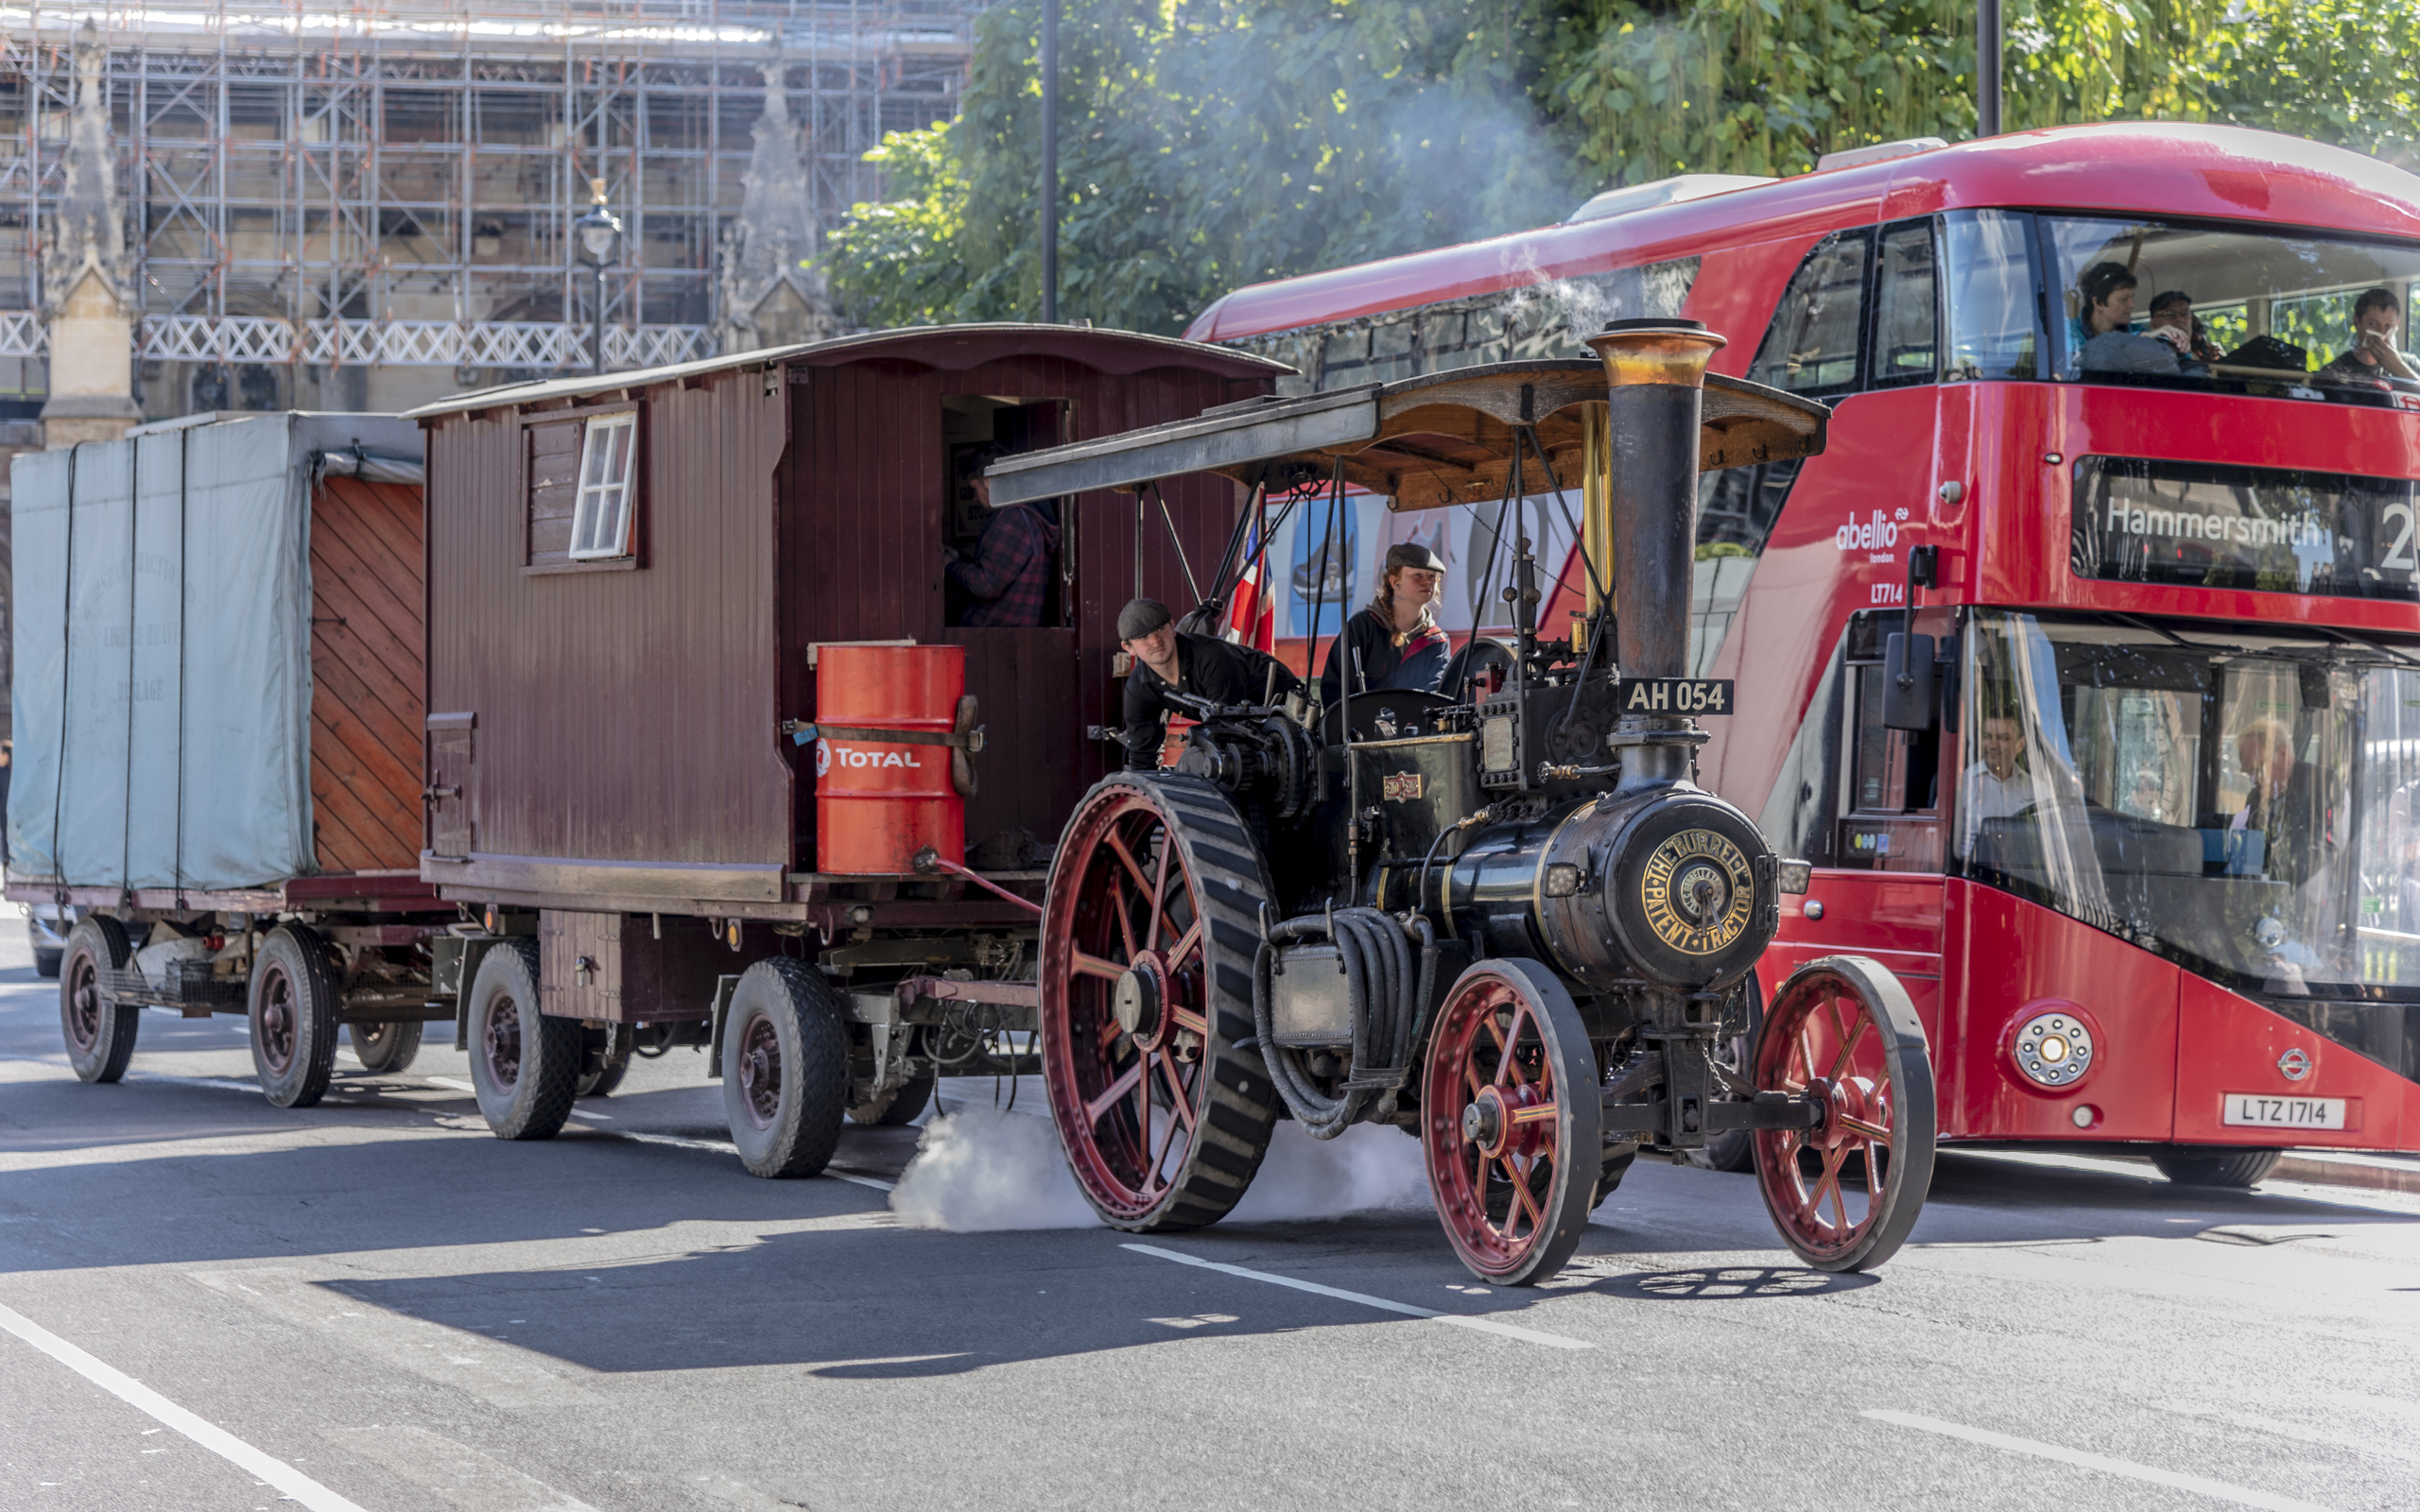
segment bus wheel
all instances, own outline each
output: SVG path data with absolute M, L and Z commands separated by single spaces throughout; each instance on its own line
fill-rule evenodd
M 812 1177 L 821 1172 L 836 1150 L 848 1086 L 848 1046 L 836 993 L 821 973 L 800 960 L 777 956 L 752 964 L 735 985 L 727 1011 L 723 1058 L 723 1099 L 728 1127 L 748 1172 L 768 1178 Z
M 2280 1149 L 2162 1145 L 2148 1151 L 2151 1160 L 2171 1183 L 2183 1186 L 2238 1189 L 2247 1189 L 2266 1177 L 2283 1156 Z
M 131 958 L 131 949 L 122 924 L 112 917 L 94 915 L 77 923 L 68 937 L 60 972 L 62 1034 L 73 1070 L 85 1082 L 116 1083 L 123 1076 L 134 1049 L 141 1009 L 135 1005 L 117 1005 L 103 988 L 102 972 L 126 970 Z
M 406 1021 L 350 1024 L 347 1030 L 355 1057 L 366 1072 L 383 1074 L 401 1074 L 415 1059 L 422 1042 L 424 1026 L 421 1021 Z
M 269 1103 L 280 1108 L 306 1108 L 316 1105 L 328 1088 L 337 1049 L 340 979 L 332 953 L 321 937 L 306 927 L 288 924 L 269 931 L 253 961 L 250 982 L 248 1013 L 251 1045 L 259 1083 Z
M 1115 775 L 1093 787 L 1069 821 L 1055 858 L 1041 929 L 1040 1052 L 1052 1116 L 1079 1186 L 1105 1224 L 1132 1232 L 1177 1231 L 1217 1222 L 1239 1201 L 1267 1151 L 1279 1104 L 1263 1056 L 1235 1043 L 1251 1036 L 1253 958 L 1259 937 L 1254 910 L 1272 891 L 1250 831 L 1221 790 L 1204 780 L 1169 774 Z
M 581 1062 L 582 1038 L 579 1021 L 542 1014 L 539 988 L 539 949 L 535 939 L 513 938 L 487 950 L 474 980 L 468 1018 L 468 1048 L 472 1080 L 482 1116 L 497 1138 L 517 1141 L 548 1139 L 560 1132 L 568 1116 Z
M 1816 1097 L 1824 1108 L 1824 1121 L 1812 1130 L 1759 1130 L 1754 1137 L 1755 1164 L 1765 1203 L 1788 1245 L 1806 1264 L 1828 1271 L 1860 1271 L 1884 1262 L 1907 1239 L 1922 1208 L 1932 1176 L 1937 1121 L 1935 1091 L 1924 1031 L 1904 988 L 1887 969 L 1866 957 L 1824 957 L 1804 966 L 1782 984 L 1764 1020 L 1754 1055 L 1754 1088 Z
M 1474 965 L 1451 988 L 1430 1036 L 1422 1091 L 1423 1150 L 1435 1206 L 1457 1254 L 1475 1276 L 1498 1285 L 1524 1285 L 1552 1277 L 1577 1246 L 1603 1181 L 1604 1156 L 1595 1054 L 1569 993 L 1546 968 L 1515 957 Z

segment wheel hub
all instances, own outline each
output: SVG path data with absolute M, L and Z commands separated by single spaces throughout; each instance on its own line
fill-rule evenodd
M 769 1126 L 779 1114 L 782 1072 L 779 1041 L 771 1022 L 759 1017 L 750 1022 L 738 1066 L 740 1088 L 749 1116 L 757 1127 Z
M 1534 1083 L 1512 1088 L 1494 1084 L 1484 1087 L 1464 1108 L 1461 1120 L 1463 1138 L 1489 1160 L 1509 1154 L 1534 1155 L 1544 1143 L 1546 1115 L 1524 1117 L 1526 1111 L 1547 1108 L 1547 1100 Z
M 1831 1151 L 1860 1138 L 1848 1125 L 1849 1119 L 1871 1125 L 1876 1122 L 1876 1088 L 1873 1079 L 1861 1076 L 1847 1076 L 1836 1081 L 1817 1077 L 1808 1084 L 1806 1096 L 1824 1108 L 1824 1122 L 1806 1137 L 1809 1144 Z
M 1139 956 L 1119 978 L 1114 991 L 1113 1013 L 1119 1027 L 1145 1050 L 1160 1049 L 1170 1017 L 1165 1012 L 1167 997 L 1166 964 L 1157 952 L 1146 952 Z
M 485 1057 L 492 1080 L 499 1091 L 509 1094 L 517 1084 L 520 1060 L 520 1038 L 517 1006 L 510 999 L 498 999 L 490 1009 L 485 1039 Z

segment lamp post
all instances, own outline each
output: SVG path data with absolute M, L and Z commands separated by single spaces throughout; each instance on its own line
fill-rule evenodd
M 604 372 L 604 307 L 603 276 L 606 268 L 615 262 L 623 223 L 606 208 L 605 179 L 596 177 L 591 180 L 593 206 L 573 224 L 575 255 L 592 270 L 592 314 L 591 367 L 593 372 Z

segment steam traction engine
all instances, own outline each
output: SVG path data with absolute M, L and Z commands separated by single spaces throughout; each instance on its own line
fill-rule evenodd
M 1261 489 L 1317 483 L 1385 493 L 1396 509 L 1470 503 L 1515 513 L 1581 476 L 1592 612 L 1564 643 L 1540 640 L 1530 531 L 1503 525 L 1517 643 L 1463 653 L 1443 694 L 1355 692 L 1339 707 L 1201 705 L 1175 770 L 1109 777 L 1080 802 L 1056 850 L 1043 926 L 1041 1040 L 1053 1114 L 1078 1181 L 1106 1222 L 1137 1232 L 1200 1227 L 1229 1212 L 1253 1177 L 1281 1115 L 1324 1139 L 1357 1122 L 1388 1122 L 1419 1138 L 1447 1237 L 1474 1275 L 1509 1285 L 1548 1278 L 1570 1257 L 1589 1215 L 1642 1150 L 1675 1158 L 1725 1130 L 1751 1129 L 1763 1196 L 1789 1245 L 1810 1265 L 1847 1271 L 1879 1263 L 1910 1231 L 1931 1176 L 1936 1107 L 1924 1034 L 1907 995 L 1885 968 L 1858 956 L 1816 960 L 1780 984 L 1748 1057 L 1727 1053 L 1747 1021 L 1753 967 L 1775 933 L 1784 870 L 1749 816 L 1693 783 L 1698 715 L 1728 713 L 1728 684 L 1683 678 L 1699 471 L 1820 452 L 1828 411 L 1775 390 L 1703 373 L 1721 338 L 1685 321 L 1623 321 L 1589 341 L 1602 359 L 1502 365 L 1216 410 L 1195 421 L 1004 460 L 991 472 L 1000 504 L 1212 470 Z

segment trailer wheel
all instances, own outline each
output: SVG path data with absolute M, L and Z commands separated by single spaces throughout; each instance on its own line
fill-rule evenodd
M 849 1107 L 848 1111 L 851 1122 L 866 1126 L 902 1126 L 911 1124 L 929 1103 L 937 1083 L 936 1074 L 928 1071 L 909 1078 L 887 1093 Z
M 2152 1162 L 2172 1183 L 2182 1186 L 2237 1189 L 2247 1189 L 2266 1177 L 2283 1156 L 2283 1150 L 2271 1148 L 2200 1147 L 2164 1144 L 2148 1151 Z
M 376 1023 L 354 1023 L 347 1027 L 354 1055 L 366 1072 L 384 1074 L 400 1074 L 411 1065 L 423 1041 L 424 1024 L 419 1021 L 391 1021 Z
M 251 1045 L 259 1083 L 269 1103 L 280 1108 L 314 1107 L 328 1088 L 337 1049 L 340 979 L 332 953 L 321 937 L 304 926 L 288 924 L 269 931 L 254 959 L 251 974 L 248 1013 Z
M 475 978 L 469 1013 L 469 1062 L 475 1093 L 483 1117 L 497 1138 L 515 1141 L 550 1139 L 562 1129 L 571 1108 L 582 1057 L 581 1025 L 577 1020 L 545 1016 L 540 1009 L 538 945 L 534 939 L 516 937 L 487 950 Z
M 78 922 L 68 935 L 60 968 L 62 1033 L 71 1064 L 81 1081 L 112 1084 L 120 1080 L 128 1067 L 137 1036 L 140 1006 L 114 1004 L 102 988 L 100 972 L 127 969 L 132 952 L 123 926 L 113 918 L 95 914 Z
M 1040 1051 L 1052 1115 L 1080 1190 L 1106 1224 L 1134 1232 L 1180 1230 L 1217 1222 L 1240 1199 L 1267 1151 L 1280 1102 L 1261 1054 L 1236 1047 L 1253 1035 L 1252 979 L 1257 908 L 1273 891 L 1249 829 L 1221 790 L 1201 778 L 1122 773 L 1095 785 L 1069 822 L 1054 859 L 1042 924 Z
M 1424 1151 L 1435 1207 L 1457 1253 L 1473 1275 L 1497 1285 L 1526 1285 L 1552 1277 L 1575 1249 L 1598 1195 L 1604 1161 L 1595 1052 L 1567 989 L 1544 967 L 1516 957 L 1474 965 L 1450 988 L 1430 1036 L 1422 1091 Z
M 1882 1263 L 1905 1242 L 1920 1212 L 1932 1177 L 1937 1119 L 1935 1091 L 1924 1031 L 1906 991 L 1888 969 L 1865 957 L 1841 955 L 1808 962 L 1782 984 L 1764 1021 L 1754 1054 L 1754 1088 L 1819 1098 L 1824 1107 L 1824 1122 L 1812 1130 L 1761 1130 L 1754 1135 L 1755 1164 L 1765 1203 L 1787 1244 L 1809 1265 L 1828 1271 L 1861 1271 Z
M 768 1178 L 812 1177 L 822 1170 L 836 1149 L 847 1090 L 848 1046 L 835 992 L 818 971 L 796 959 L 775 956 L 752 965 L 735 987 L 727 1012 L 723 1059 L 723 1098 L 729 1130 L 750 1174 Z

